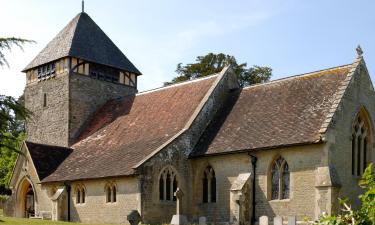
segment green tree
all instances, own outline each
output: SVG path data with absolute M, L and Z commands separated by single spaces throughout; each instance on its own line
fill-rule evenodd
M 26 43 L 35 43 L 35 41 L 31 40 L 24 39 L 20 38 L 11 37 L 7 38 L 0 37 L 0 65 L 2 68 L 5 64 L 6 65 L 9 67 L 9 65 L 5 57 L 5 55 L 4 51 L 6 50 L 10 51 L 11 50 L 13 46 L 17 46 L 23 50 L 22 45 L 24 45 Z
M 222 53 L 216 54 L 210 53 L 204 56 L 198 56 L 196 59 L 196 63 L 193 63 L 184 65 L 181 63 L 178 64 L 176 69 L 177 77 L 173 78 L 171 82 L 165 82 L 164 85 L 167 85 L 183 81 L 185 81 L 214 74 L 220 72 L 226 65 L 231 65 L 235 73 L 238 77 L 239 82 L 242 87 L 248 86 L 257 83 L 261 83 L 269 81 L 272 75 L 272 69 L 268 67 L 263 67 L 254 65 L 253 67 L 247 68 L 247 63 L 242 63 L 238 64 L 234 56 L 227 55 Z
M 18 101 L 14 98 L 9 96 L 0 95 L 0 147 L 5 147 L 11 150 L 18 151 L 18 149 L 14 147 L 15 145 L 11 142 L 18 142 L 18 136 L 24 132 L 24 125 L 25 119 L 31 114 L 23 105 L 22 101 Z
M 19 149 L 24 137 L 24 126 L 25 120 L 31 113 L 24 107 L 23 95 L 17 100 L 13 97 L 2 95 L 0 93 L 0 194 L 8 194 L 8 183 L 14 163 L 18 153 L 20 153 Z M 10 38 L 4 38 L 0 37 L 0 66 L 2 67 L 6 64 L 9 68 L 9 65 L 5 57 L 4 51 L 6 50 L 10 51 L 13 46 L 17 46 L 22 49 L 22 44 L 33 42 L 35 41 L 12 37 Z

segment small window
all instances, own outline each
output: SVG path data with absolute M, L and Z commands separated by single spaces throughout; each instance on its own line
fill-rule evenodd
M 105 186 L 106 198 L 106 202 L 109 203 L 113 203 L 117 201 L 117 189 L 115 184 L 113 183 L 109 183 Z
M 81 204 L 85 203 L 85 196 L 86 194 L 84 186 L 80 184 L 81 185 L 77 185 L 76 190 L 76 202 L 77 204 Z
M 43 107 L 47 107 L 47 95 L 45 92 L 43 95 Z
M 111 187 L 107 187 L 106 194 L 107 197 L 106 201 L 107 203 L 112 201 L 112 194 Z
M 203 180 L 202 184 L 203 192 L 203 203 L 214 202 L 216 202 L 216 180 L 215 173 L 212 167 L 210 166 L 208 166 L 205 170 L 203 174 Z

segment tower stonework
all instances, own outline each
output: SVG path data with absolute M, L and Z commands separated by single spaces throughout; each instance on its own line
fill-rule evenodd
M 32 142 L 62 146 L 71 146 L 77 139 L 92 115 L 105 103 L 110 100 L 137 93 L 137 77 L 141 74 L 138 70 L 114 44 L 86 13 L 80 13 L 55 37 L 23 71 L 26 73 L 25 106 L 32 113 L 26 124 L 27 140 Z

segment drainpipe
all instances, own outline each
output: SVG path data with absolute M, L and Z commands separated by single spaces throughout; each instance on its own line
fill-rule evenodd
M 254 175 L 253 173 L 253 175 L 252 190 L 253 188 L 252 195 L 252 209 L 251 224 L 254 225 L 255 223 L 255 204 L 256 206 L 255 199 L 255 190 L 256 184 L 255 186 L 256 176 L 256 167 L 257 157 L 250 154 L 249 155 L 251 158 L 252 167 Z
M 71 187 L 70 183 L 66 182 L 64 182 L 65 187 L 67 192 L 68 198 L 67 196 L 68 202 L 67 200 L 68 216 L 68 222 L 70 222 L 71 218 L 70 211 L 71 205 L 70 207 L 71 195 Z

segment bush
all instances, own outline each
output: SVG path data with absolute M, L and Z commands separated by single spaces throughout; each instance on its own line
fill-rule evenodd
M 347 199 L 343 200 L 340 199 L 341 209 L 342 213 L 338 215 L 329 215 L 324 213 L 320 216 L 318 220 L 313 223 L 315 225 L 375 225 L 375 178 L 372 163 L 366 169 L 359 184 L 360 187 L 364 189 L 364 193 L 358 197 L 361 199 L 361 208 L 355 212 L 348 203 Z

